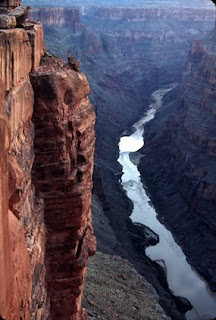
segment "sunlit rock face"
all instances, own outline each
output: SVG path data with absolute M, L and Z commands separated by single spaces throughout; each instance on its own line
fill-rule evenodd
M 87 315 L 81 307 L 81 300 L 83 285 L 86 273 L 86 266 L 89 255 L 95 253 L 95 238 L 93 234 L 91 216 L 91 198 L 94 144 L 95 140 L 94 131 L 95 114 L 88 98 L 89 86 L 85 76 L 72 70 L 69 65 L 65 65 L 59 60 L 45 56 L 41 65 L 37 71 L 32 74 L 31 78 L 35 93 L 35 107 L 33 119 L 35 126 L 35 156 L 34 170 L 36 190 L 36 194 L 44 199 L 45 205 L 45 222 L 47 230 L 46 253 L 47 280 L 51 309 L 51 315 L 53 319 L 87 319 Z
M 34 159 L 33 144 L 33 124 L 31 120 L 33 112 L 34 95 L 29 76 L 30 71 L 38 67 L 38 64 L 43 53 L 43 34 L 41 24 L 32 24 L 30 29 L 22 29 L 16 28 L 17 18 L 12 15 L 15 22 L 12 27 L 8 25 L 0 31 L 0 53 L 1 63 L 0 67 L 1 81 L 1 88 L 0 129 L 1 133 L 0 162 L 1 177 L 0 182 L 1 187 L 0 198 L 1 233 L 0 278 L 1 285 L 0 292 L 0 314 L 3 319 L 38 318 L 43 313 L 46 318 L 47 312 L 45 303 L 46 299 L 44 258 L 45 232 L 43 220 L 43 204 L 41 200 L 35 197 L 31 171 Z M 0 6 L 4 13 L 14 11 L 8 11 L 21 4 L 21 1 L 3 1 Z M 41 272 L 36 276 L 38 268 Z M 30 32 L 32 36 L 29 38 Z
M 44 55 L 43 31 L 41 23 L 27 22 L 28 8 L 20 6 L 22 1 L 1 1 L 0 6 L 0 111 L 0 258 L 0 318 L 9 320 L 20 319 L 46 319 L 52 315 L 52 319 L 86 319 L 86 313 L 81 307 L 82 290 L 85 277 L 87 259 L 95 250 L 95 239 L 92 231 L 90 206 L 91 198 L 93 158 L 94 146 L 94 111 L 88 99 L 89 87 L 85 76 L 65 66 L 60 60 L 52 63 L 46 60 L 40 67 L 40 60 Z M 47 209 L 50 214 L 55 206 L 55 213 L 47 218 Z M 45 132 L 49 128 L 49 133 L 57 133 L 51 137 Z M 49 121 L 53 121 L 53 127 L 48 127 Z M 52 108 L 51 115 L 44 112 Z
M 150 124 L 147 131 L 146 145 L 142 152 L 147 156 L 142 158 L 139 168 L 151 191 L 154 200 L 166 222 L 173 231 L 177 239 L 183 248 L 190 261 L 210 283 L 212 289 L 216 291 L 215 264 L 211 262 L 215 260 L 216 252 L 214 244 L 216 223 L 215 213 L 216 205 L 216 192 L 215 152 L 216 130 L 215 92 L 216 87 L 214 66 L 216 62 L 215 45 L 215 29 L 208 36 L 204 41 L 195 41 L 190 50 L 180 86 L 176 93 L 171 94 L 166 98 L 167 103 L 156 118 L 154 123 Z

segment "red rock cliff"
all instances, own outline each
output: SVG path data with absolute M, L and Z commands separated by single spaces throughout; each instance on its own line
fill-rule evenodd
M 33 120 L 35 124 L 35 147 L 36 157 L 34 165 L 35 182 L 37 194 L 45 200 L 45 220 L 47 229 L 46 258 L 48 290 L 51 304 L 51 314 L 53 319 L 86 319 L 86 314 L 81 308 L 80 301 L 82 293 L 83 283 L 86 273 L 86 264 L 89 256 L 95 252 L 95 240 L 92 229 L 91 212 L 91 198 L 93 162 L 95 114 L 88 98 L 89 88 L 86 78 L 82 73 L 75 72 L 69 65 L 64 65 L 60 60 L 48 57 L 44 57 L 43 61 L 37 72 L 32 73 L 32 81 L 35 91 L 35 107 Z
M 94 112 L 88 99 L 89 87 L 84 75 L 71 69 L 60 61 L 45 57 L 40 67 L 40 61 L 44 53 L 42 27 L 40 23 L 31 23 L 27 22 L 28 7 L 21 7 L 21 1 L 9 0 L 0 3 L 0 156 L 0 318 L 13 320 L 22 319 L 47 319 L 51 314 L 51 319 L 86 319 L 86 313 L 81 307 L 82 288 L 86 272 L 86 266 L 89 255 L 95 251 L 95 240 L 92 229 L 90 212 L 94 142 Z

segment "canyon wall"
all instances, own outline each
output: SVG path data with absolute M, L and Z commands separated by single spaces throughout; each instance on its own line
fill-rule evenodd
M 51 25 L 59 27 L 63 26 L 67 26 L 72 28 L 72 32 L 74 32 L 80 25 L 80 14 L 78 9 L 70 8 L 58 8 L 52 7 L 50 8 L 44 8 L 41 10 L 34 8 L 32 8 L 29 16 L 29 19 L 33 19 L 36 21 L 41 21 L 39 22 L 44 23 L 47 25 Z
M 102 8 L 104 7 L 96 9 L 96 17 L 101 19 L 118 20 L 125 19 L 128 21 L 132 21 L 136 22 L 141 21 L 145 21 L 151 19 L 156 19 L 160 18 L 163 20 L 174 20 L 176 19 L 182 21 L 210 21 L 215 19 L 215 13 L 213 9 L 208 7 L 200 9 L 198 8 L 190 8 L 190 9 L 182 7 L 182 8 L 177 7 L 161 8 L 154 8 L 156 7 L 146 8 L 140 7 L 135 9 L 122 7 L 118 8 L 110 7 L 112 8 Z
M 32 23 L 27 21 L 28 7 L 21 7 L 21 1 L 8 0 L 0 2 L 0 80 L 1 84 L 0 101 L 0 267 L 0 318 L 5 320 L 26 319 L 46 319 L 50 317 L 54 319 L 86 319 L 86 313 L 81 307 L 82 290 L 88 257 L 95 251 L 95 241 L 92 229 L 90 211 L 94 141 L 94 113 L 88 100 L 89 86 L 84 75 L 73 70 L 71 66 L 65 65 L 60 61 L 50 62 L 44 55 L 43 31 L 41 23 Z M 40 66 L 41 57 L 44 63 Z M 51 86 L 53 80 L 56 86 Z
M 38 4 L 38 0 L 23 0 L 25 4 L 27 2 L 33 6 L 38 6 L 39 4 L 45 6 L 63 6 L 67 7 L 71 6 L 86 7 L 96 6 L 101 7 L 132 7 L 130 8 L 139 7 L 143 7 L 143 6 L 152 8 L 152 7 L 156 8 L 160 7 L 161 8 L 168 8 L 172 7 L 176 8 L 177 7 L 182 8 L 182 7 L 191 9 L 192 8 L 204 8 L 208 7 L 213 8 L 213 3 L 209 0 L 193 0 L 189 2 L 186 0 L 176 0 L 172 1 L 168 0 L 146 0 L 144 4 L 142 0 L 65 0 L 63 4 L 61 0 L 39 0 L 40 1 Z
M 141 152 L 146 156 L 141 158 L 141 162 L 139 166 L 143 179 L 147 185 L 158 212 L 172 232 L 182 247 L 189 261 L 209 283 L 212 290 L 216 291 L 215 264 L 216 251 L 214 245 L 215 241 L 216 219 L 215 220 L 216 198 L 215 144 L 216 140 L 215 94 L 216 90 L 215 75 L 216 52 L 215 29 L 206 37 L 205 41 L 195 41 L 192 45 L 181 81 L 180 87 L 166 97 L 165 104 L 156 117 L 154 122 L 149 124 L 146 131 L 145 146 Z

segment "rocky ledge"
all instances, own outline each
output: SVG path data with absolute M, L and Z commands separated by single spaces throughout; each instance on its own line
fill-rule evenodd
M 94 320 L 98 319 L 105 320 L 114 320 L 118 319 L 125 320 L 145 319 L 152 320 L 166 320 L 171 319 L 165 315 L 161 307 L 158 303 L 158 296 L 153 288 L 133 267 L 128 261 L 114 255 L 109 255 L 98 252 L 89 263 L 85 289 L 84 290 L 84 305 L 88 311 L 89 319 Z

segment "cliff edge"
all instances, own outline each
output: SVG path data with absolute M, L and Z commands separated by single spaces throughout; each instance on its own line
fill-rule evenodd
M 87 315 L 81 304 L 82 290 L 85 277 L 88 257 L 95 252 L 96 243 L 92 228 L 90 203 L 91 197 L 94 142 L 94 124 L 95 118 L 93 108 L 88 100 L 89 88 L 86 78 L 82 73 L 75 71 L 72 65 L 63 63 L 59 60 L 44 54 L 43 33 L 42 24 L 30 22 L 27 20 L 29 7 L 21 7 L 21 0 L 2 0 L 0 4 L 0 152 L 0 310 L 0 319 L 10 320 L 21 319 L 86 319 Z

